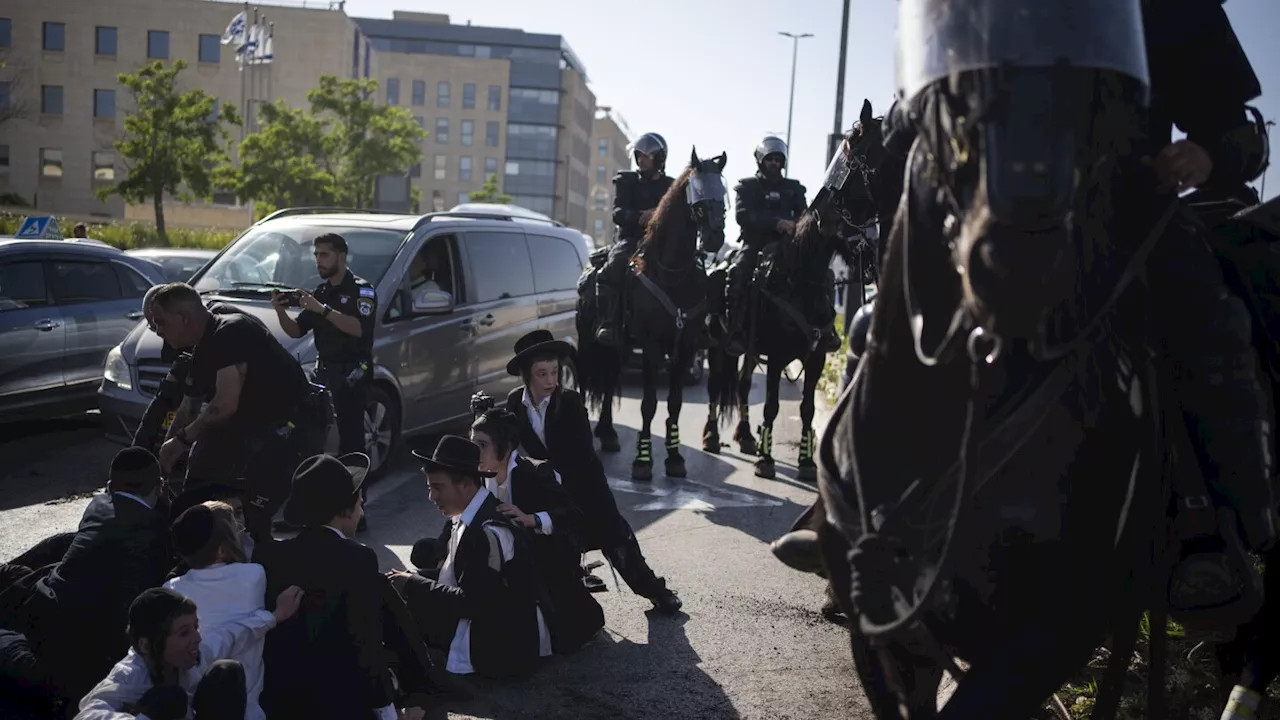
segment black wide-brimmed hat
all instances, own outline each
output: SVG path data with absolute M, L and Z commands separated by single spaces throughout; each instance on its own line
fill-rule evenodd
M 514 347 L 515 357 L 507 364 L 507 372 L 513 376 L 519 376 L 528 360 L 534 356 L 544 354 L 554 354 L 560 358 L 572 358 L 575 350 L 572 345 L 564 341 L 556 340 L 550 331 L 543 329 L 539 329 L 526 334 L 516 342 Z
M 370 458 L 362 453 L 350 453 L 340 457 L 324 454 L 312 456 L 301 463 L 294 475 L 291 494 L 283 509 L 284 521 L 295 525 L 308 526 L 324 524 L 350 506 L 353 496 L 359 492 L 370 467 Z
M 414 449 L 411 454 L 422 462 L 426 471 L 446 471 L 483 478 L 495 477 L 496 473 L 481 471 L 479 465 L 481 452 L 478 445 L 466 438 L 454 435 L 445 435 L 440 440 L 431 456 Z

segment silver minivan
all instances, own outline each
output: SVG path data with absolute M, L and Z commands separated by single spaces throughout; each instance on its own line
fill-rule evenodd
M 269 299 L 272 288 L 314 288 L 319 285 L 311 245 L 316 236 L 335 231 L 348 241 L 350 269 L 376 287 L 379 302 L 374 344 L 374 382 L 366 403 L 366 446 L 376 469 L 381 471 L 403 434 L 440 430 L 470 421 L 469 397 L 479 389 L 501 398 L 519 383 L 504 371 L 516 339 L 539 327 L 576 346 L 576 285 L 589 254 L 581 234 L 549 219 L 471 206 L 468 210 L 416 215 L 385 212 L 307 208 L 279 211 L 252 226 L 189 281 L 207 299 L 230 303 L 262 319 L 306 370 L 314 368 L 316 357 L 312 335 L 292 340 L 280 328 Z M 109 357 L 99 395 L 109 437 L 123 441 L 130 438 L 168 368 L 160 359 L 161 340 L 144 326 L 137 327 Z
M 93 409 L 98 403 L 94 392 L 102 380 L 104 360 L 109 352 L 140 323 L 139 301 L 149 287 L 165 281 L 162 269 L 154 263 L 129 256 L 105 244 L 0 238 L 0 417 L 7 421 L 68 415 Z

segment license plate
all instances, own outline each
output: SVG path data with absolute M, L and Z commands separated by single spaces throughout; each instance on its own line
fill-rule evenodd
M 172 424 L 176 416 L 176 412 L 167 412 L 162 423 L 162 430 L 167 430 Z

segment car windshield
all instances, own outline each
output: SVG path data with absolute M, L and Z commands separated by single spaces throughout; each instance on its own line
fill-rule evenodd
M 313 254 L 313 239 L 319 235 L 335 231 L 344 237 L 348 245 L 348 267 L 357 275 L 375 286 L 394 258 L 406 235 L 405 231 L 370 228 L 326 227 L 304 224 L 293 225 L 275 222 L 249 230 L 202 272 L 194 283 L 195 289 L 200 292 L 241 293 L 257 293 L 275 287 L 303 288 L 310 289 L 320 284 Z

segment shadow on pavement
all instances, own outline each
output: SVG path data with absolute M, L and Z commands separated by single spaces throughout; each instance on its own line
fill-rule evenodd
M 121 447 L 104 438 L 100 415 L 94 413 L 56 419 L 0 423 L 0 511 L 53 501 L 81 499 L 105 485 L 110 462 Z

